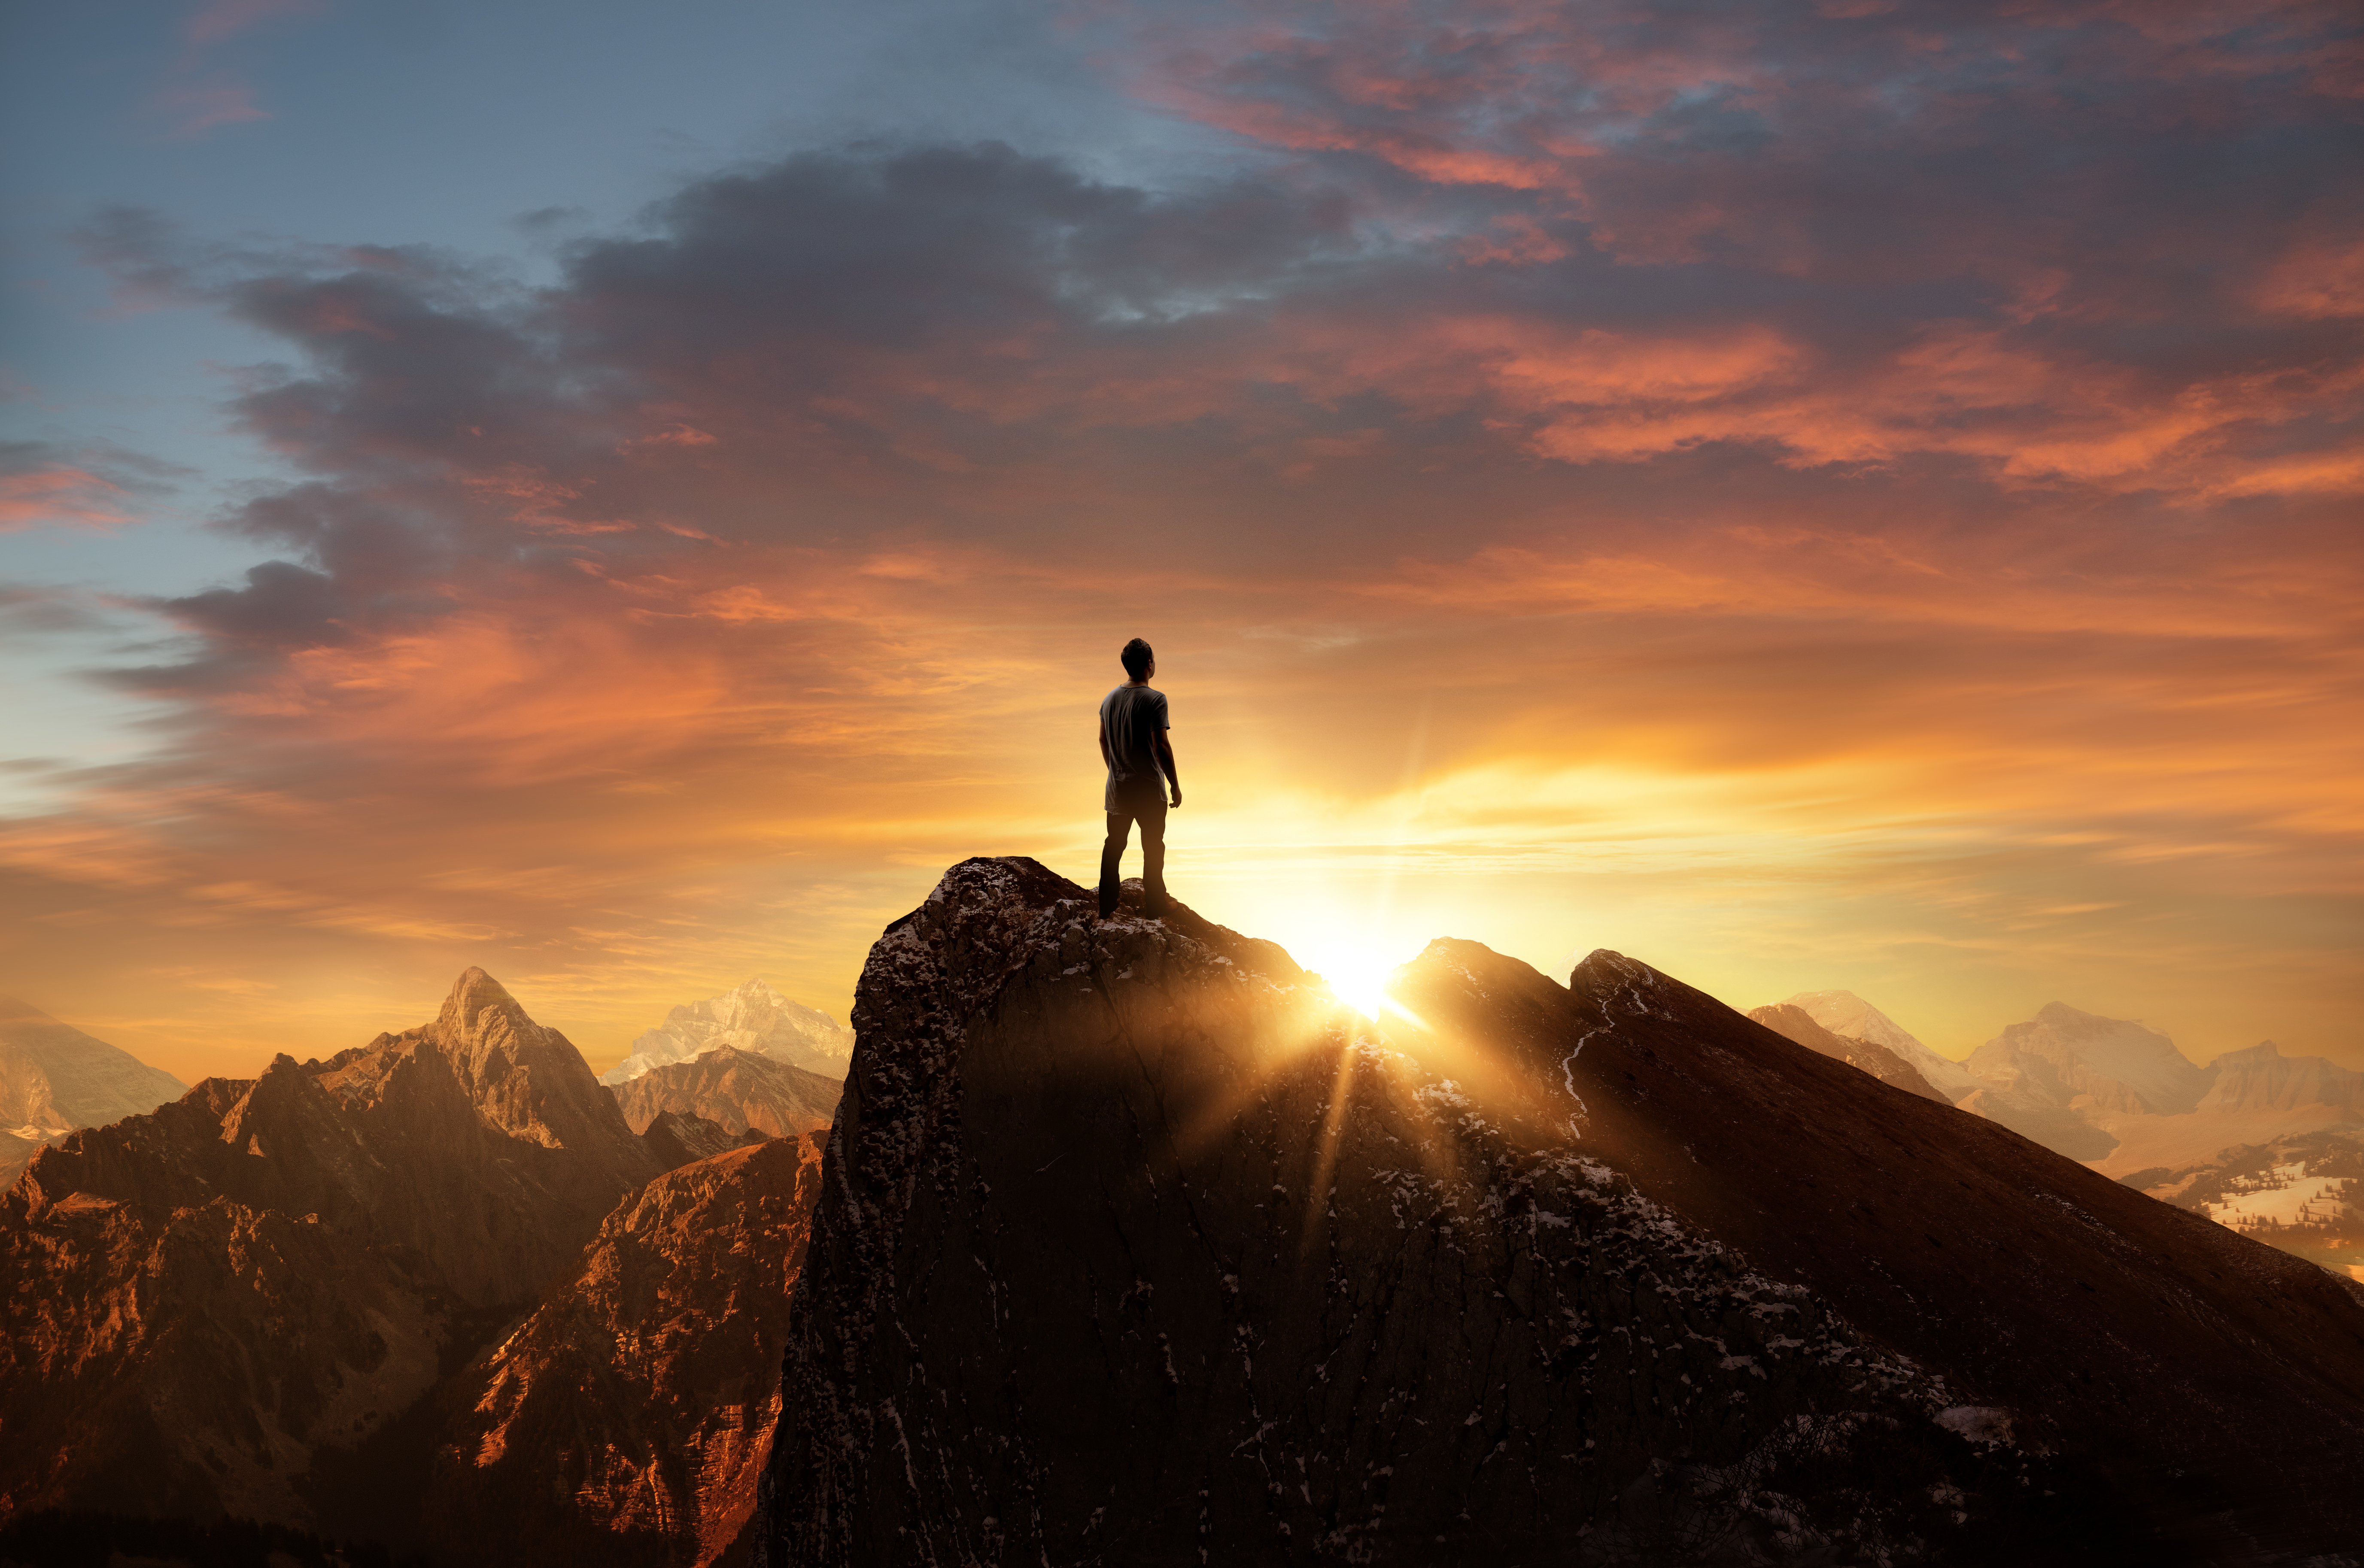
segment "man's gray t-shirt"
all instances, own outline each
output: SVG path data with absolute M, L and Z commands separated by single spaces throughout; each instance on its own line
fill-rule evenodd
M 1127 684 L 1115 688 L 1102 700 L 1100 718 L 1112 758 L 1104 810 L 1117 812 L 1119 785 L 1144 778 L 1154 786 L 1162 773 L 1155 749 L 1159 733 L 1170 728 L 1166 695 L 1150 687 Z

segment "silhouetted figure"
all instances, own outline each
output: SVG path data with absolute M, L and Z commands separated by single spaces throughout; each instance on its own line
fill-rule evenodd
M 1109 772 L 1105 795 L 1107 824 L 1098 891 L 1100 915 L 1104 918 L 1115 913 L 1120 898 L 1120 866 L 1132 823 L 1139 822 L 1143 840 L 1144 912 L 1151 919 L 1163 916 L 1165 902 L 1164 832 L 1166 810 L 1183 804 L 1169 732 L 1167 697 L 1146 684 L 1155 669 L 1154 651 L 1138 637 L 1126 644 L 1119 656 L 1130 678 L 1105 696 L 1099 710 L 1099 746 Z

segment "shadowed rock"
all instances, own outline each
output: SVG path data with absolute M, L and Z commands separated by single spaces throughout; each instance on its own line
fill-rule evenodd
M 2364 1303 L 2330 1276 L 2119 1187 L 2017 1137 L 1805 1050 L 1634 960 L 1595 953 L 1565 987 L 1473 943 L 1438 941 L 1401 973 L 1384 1036 L 1339 1007 L 1282 953 L 1189 915 L 1095 923 L 1092 895 L 1025 860 L 965 862 L 874 947 L 856 996 L 856 1048 L 786 1351 L 785 1403 L 761 1530 L 770 1562 L 1523 1562 L 2258 1561 L 2353 1539 L 2364 1518 L 2345 1459 L 2364 1440 Z
M 739 1148 L 764 1141 L 765 1134 L 754 1131 L 734 1133 L 718 1122 L 683 1112 L 661 1111 L 640 1134 L 661 1170 L 668 1171 Z

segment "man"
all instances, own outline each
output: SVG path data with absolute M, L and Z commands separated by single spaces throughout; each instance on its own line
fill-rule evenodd
M 1120 866 L 1132 823 L 1140 823 L 1144 858 L 1144 913 L 1153 919 L 1162 917 L 1165 904 L 1164 830 L 1166 810 L 1183 804 L 1169 734 L 1168 699 L 1147 684 L 1156 667 L 1149 644 L 1137 637 L 1125 645 L 1119 657 L 1130 678 L 1105 696 L 1099 710 L 1099 749 L 1109 771 L 1105 797 L 1107 822 L 1098 892 L 1100 917 L 1113 915 L 1120 898 Z

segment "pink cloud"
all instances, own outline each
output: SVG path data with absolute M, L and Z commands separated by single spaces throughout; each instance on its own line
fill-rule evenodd
M 123 506 L 128 497 L 122 487 L 77 467 L 53 466 L 25 473 L 0 474 L 0 532 L 58 525 L 108 530 L 133 520 Z
M 169 122 L 168 135 L 176 139 L 193 139 L 219 127 L 268 119 L 273 117 L 256 102 L 256 89 L 250 83 L 208 63 L 208 56 L 217 48 L 273 19 L 314 15 L 324 8 L 321 0 L 206 0 L 189 17 L 183 28 L 183 46 L 179 57 L 151 100 L 151 110 Z
M 171 134 L 177 139 L 194 138 L 219 126 L 270 119 L 272 114 L 254 104 L 254 88 L 244 83 L 217 81 L 203 84 L 179 85 L 164 88 L 154 99 L 156 110 L 172 121 Z

